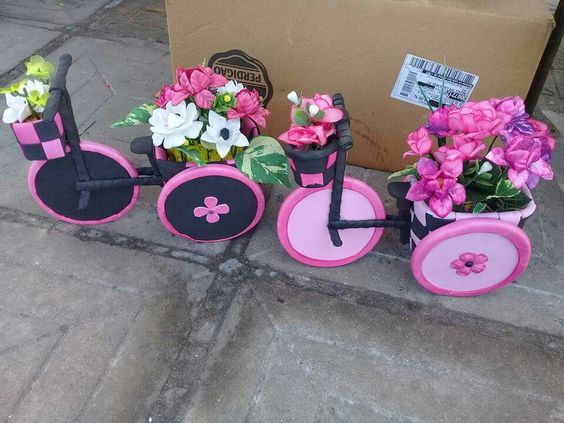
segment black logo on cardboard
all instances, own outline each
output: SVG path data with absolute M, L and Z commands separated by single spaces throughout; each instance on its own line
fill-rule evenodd
M 237 49 L 233 49 L 226 52 L 216 53 L 210 58 L 208 66 L 212 68 L 215 72 L 221 74 L 230 80 L 235 80 L 243 84 L 250 89 L 256 89 L 263 100 L 265 107 L 271 99 L 273 94 L 273 88 L 265 66 L 261 62 L 242 51 Z

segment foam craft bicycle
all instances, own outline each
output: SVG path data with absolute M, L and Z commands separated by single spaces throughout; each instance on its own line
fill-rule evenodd
M 12 124 L 12 128 L 25 158 L 32 161 L 28 177 L 28 185 L 33 197 L 40 207 L 62 221 L 84 225 L 108 223 L 122 217 L 132 208 L 138 198 L 140 186 L 163 186 L 158 199 L 157 210 L 163 225 L 173 234 L 199 242 L 221 241 L 236 237 L 252 229 L 261 219 L 265 204 L 264 195 L 259 185 L 242 174 L 231 162 L 210 164 L 199 168 L 191 164 L 167 161 L 165 149 L 154 147 L 150 136 L 138 138 L 131 142 L 132 153 L 147 155 L 151 167 L 135 167 L 124 155 L 107 145 L 80 139 L 71 104 L 71 100 L 66 85 L 66 76 L 73 59 L 68 53 L 60 58 L 59 65 L 50 85 L 50 94 L 44 111 L 42 120 Z
M 435 215 L 423 201 L 413 203 L 405 198 L 411 181 L 388 183 L 388 193 L 397 200 L 398 215 L 386 215 L 383 203 L 377 193 L 364 182 L 345 175 L 347 151 L 354 145 L 343 97 L 337 93 L 333 98 L 334 106 L 344 111 L 344 119 L 336 124 L 337 134 L 320 150 L 299 150 L 283 145 L 298 187 L 285 199 L 279 211 L 277 226 L 278 237 L 283 247 L 291 257 L 305 264 L 318 267 L 336 267 L 354 262 L 372 250 L 381 238 L 384 228 L 397 228 L 401 244 L 410 243 L 412 248 L 411 267 L 414 277 L 425 289 L 438 294 L 453 296 L 469 296 L 485 294 L 500 288 L 515 280 L 527 267 L 532 252 L 529 239 L 521 227 L 536 207 L 532 200 L 523 210 L 474 214 L 452 212 L 443 219 Z M 485 255 L 488 262 L 482 272 L 457 272 L 452 263 L 464 258 L 464 266 L 471 268 Z

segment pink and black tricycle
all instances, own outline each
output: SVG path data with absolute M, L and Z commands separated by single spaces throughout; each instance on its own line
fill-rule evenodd
M 66 85 L 66 76 L 73 58 L 67 54 L 61 57 L 58 68 L 50 83 L 50 94 L 41 120 L 11 124 L 24 156 L 33 162 L 30 168 L 28 180 L 29 189 L 37 203 L 50 214 L 63 221 L 81 225 L 106 223 L 118 219 L 130 210 L 138 198 L 140 186 L 163 186 L 158 199 L 158 214 L 163 224 L 171 233 L 194 241 L 205 242 L 221 241 L 236 237 L 252 229 L 262 217 L 265 202 L 263 193 L 259 185 L 245 176 L 229 162 L 216 163 L 201 167 L 188 164 L 168 161 L 164 149 L 154 146 L 150 137 L 137 138 L 131 142 L 131 152 L 148 156 L 150 167 L 136 167 L 120 152 L 106 145 L 80 139 Z
M 322 149 L 310 151 L 297 150 L 288 145 L 284 147 L 299 188 L 293 191 L 284 201 L 279 211 L 277 229 L 280 242 L 289 255 L 304 264 L 320 267 L 334 267 L 349 264 L 361 258 L 374 248 L 386 227 L 399 229 L 400 243 L 410 244 L 412 249 L 411 268 L 415 279 L 426 289 L 434 293 L 451 296 L 473 296 L 487 293 L 502 287 L 515 280 L 527 267 L 531 254 L 530 240 L 521 228 L 526 219 L 534 212 L 536 206 L 531 200 L 523 210 L 474 214 L 452 212 L 443 219 L 435 215 L 424 201 L 413 202 L 406 199 L 411 181 L 393 182 L 388 185 L 388 191 L 397 201 L 398 215 L 386 215 L 383 203 L 377 193 L 364 182 L 345 175 L 346 155 L 354 143 L 342 95 L 336 93 L 333 97 L 334 106 L 344 111 L 344 118 L 336 124 L 337 133 Z

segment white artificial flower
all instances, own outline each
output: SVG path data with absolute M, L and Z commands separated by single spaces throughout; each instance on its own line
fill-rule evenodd
M 8 108 L 4 111 L 2 119 L 4 123 L 11 124 L 17 122 L 17 121 L 22 122 L 28 117 L 32 114 L 26 99 L 22 96 L 16 95 L 9 93 L 5 93 L 6 101 Z
M 201 140 L 210 143 L 214 144 L 217 151 L 220 157 L 223 158 L 228 154 L 231 146 L 244 147 L 249 146 L 249 142 L 245 135 L 240 132 L 240 119 L 238 118 L 228 120 L 215 112 L 210 110 L 209 115 L 209 123 L 205 132 L 201 135 Z
M 218 88 L 217 91 L 218 94 L 223 94 L 227 93 L 236 94 L 245 88 L 244 85 L 234 80 L 229 80 L 228 83 L 223 86 Z
M 297 106 L 299 106 L 301 102 L 299 97 L 297 93 L 295 91 L 291 91 L 287 96 L 288 100 Z
M 167 149 L 184 145 L 186 138 L 197 139 L 204 124 L 197 120 L 199 116 L 199 111 L 193 103 L 186 104 L 184 100 L 174 107 L 170 101 L 166 105 L 166 109 L 158 108 L 154 110 L 148 122 L 152 125 L 150 129 L 153 133 L 152 137 L 154 146 L 162 145 Z

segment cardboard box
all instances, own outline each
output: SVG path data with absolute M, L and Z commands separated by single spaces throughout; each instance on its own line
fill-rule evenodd
M 295 90 L 309 96 L 315 92 L 343 92 L 351 116 L 355 143 L 348 159 L 351 163 L 367 167 L 393 171 L 406 165 L 401 157 L 406 148 L 406 135 L 425 122 L 428 109 L 392 98 L 391 93 L 407 53 L 450 66 L 477 75 L 479 79 L 471 98 L 477 99 L 513 95 L 525 97 L 549 36 L 554 26 L 554 21 L 543 0 L 244 0 L 233 0 L 226 2 L 175 0 L 166 0 L 169 35 L 173 68 L 201 63 L 205 57 L 219 70 L 257 88 L 269 101 L 268 108 L 273 112 L 266 133 L 276 136 L 288 128 L 290 103 L 286 99 L 287 92 Z

